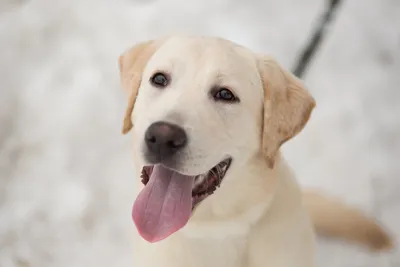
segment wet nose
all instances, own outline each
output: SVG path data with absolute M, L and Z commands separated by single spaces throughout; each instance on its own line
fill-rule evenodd
M 147 146 L 150 155 L 155 161 L 159 161 L 164 160 L 174 155 L 178 151 L 185 147 L 187 142 L 187 137 L 186 133 L 182 128 L 177 125 L 166 122 L 160 121 L 154 123 L 150 125 L 146 131 L 145 136 L 145 142 Z

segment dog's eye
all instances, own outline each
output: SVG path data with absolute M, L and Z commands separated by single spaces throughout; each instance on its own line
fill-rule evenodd
M 216 101 L 232 102 L 236 102 L 239 100 L 229 89 L 225 88 L 220 88 L 216 90 L 215 91 L 213 95 L 213 96 Z
M 150 79 L 150 82 L 155 86 L 159 88 L 163 88 L 167 86 L 169 83 L 169 77 L 167 75 L 160 72 L 156 72 Z

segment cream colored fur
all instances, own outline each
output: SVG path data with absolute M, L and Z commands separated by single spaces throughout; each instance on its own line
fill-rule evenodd
M 139 44 L 128 50 L 120 58 L 121 82 L 128 95 L 129 101 L 124 120 L 123 133 L 132 129 L 135 167 L 139 172 L 144 164 L 143 147 L 144 133 L 151 123 L 162 120 L 177 124 L 185 129 L 190 141 L 183 154 L 184 158 L 176 171 L 191 175 L 203 174 L 227 156 L 233 157 L 233 162 L 219 189 L 200 204 L 185 227 L 165 240 L 151 244 L 143 240 L 139 235 L 135 235 L 135 267 L 315 267 L 314 232 L 328 235 L 359 243 L 376 250 L 386 249 L 392 246 L 389 236 L 371 219 L 341 203 L 313 192 L 302 193 L 299 188 L 289 167 L 278 151 L 280 146 L 300 132 L 306 123 L 315 105 L 314 100 L 298 79 L 284 69 L 272 58 L 258 55 L 247 49 L 226 40 L 210 37 L 191 37 L 175 36 Z M 240 103 L 234 104 L 215 103 L 208 95 L 213 86 L 229 87 L 240 99 Z M 154 88 L 148 81 L 153 73 L 158 71 L 167 72 L 171 77 L 171 84 L 165 89 Z M 137 190 L 143 188 L 138 178 Z

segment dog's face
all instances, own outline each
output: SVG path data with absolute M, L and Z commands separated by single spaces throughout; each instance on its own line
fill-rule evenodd
M 174 38 L 166 42 L 154 52 L 144 69 L 132 117 L 135 141 L 145 162 L 150 165 L 161 162 L 167 166 L 185 174 L 196 175 L 206 172 L 223 160 L 231 157 L 238 161 L 242 161 L 254 154 L 259 149 L 261 112 L 263 104 L 263 91 L 262 84 L 253 55 L 242 49 L 236 48 L 231 45 L 219 45 L 217 40 L 183 40 L 179 38 Z M 150 145 L 146 140 L 146 134 L 151 135 L 152 128 L 155 135 L 177 135 L 170 140 L 182 138 L 187 139 L 174 141 L 186 143 L 180 148 L 171 148 L 154 145 Z M 179 137 L 177 131 L 181 131 L 184 136 Z
M 134 143 L 143 168 L 142 172 L 143 184 L 153 189 L 142 192 L 135 203 L 133 217 L 143 237 L 150 241 L 161 240 L 184 225 L 190 215 L 190 211 L 218 187 L 231 165 L 244 164 L 254 157 L 262 156 L 269 167 L 273 168 L 275 157 L 280 146 L 303 128 L 314 106 L 314 100 L 294 77 L 283 69 L 272 59 L 258 56 L 247 49 L 222 39 L 206 37 L 173 37 L 162 40 L 150 41 L 138 45 L 124 53 L 120 58 L 121 81 L 129 95 L 129 102 L 124 123 L 124 133 L 133 128 Z M 164 222 L 170 226 L 149 225 L 148 221 L 149 207 L 153 194 L 161 194 L 155 202 L 176 197 L 170 209 L 186 210 L 174 215 L 161 212 L 156 216 L 167 216 Z M 183 203 L 181 199 L 190 199 L 191 203 Z M 163 208 L 154 204 L 153 210 Z M 185 217 L 175 220 L 170 217 Z M 164 187 L 173 189 L 159 189 Z

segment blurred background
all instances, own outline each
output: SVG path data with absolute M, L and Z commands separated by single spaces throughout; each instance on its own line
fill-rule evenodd
M 239 43 L 257 51 L 272 55 L 286 67 L 292 69 L 315 27 L 327 1 L 317 0 L 218 0 L 16 0 L 0 0 L 0 267 L 85 267 L 132 266 L 134 225 L 131 220 L 131 208 L 134 198 L 132 187 L 134 179 L 130 137 L 121 135 L 122 116 L 126 101 L 119 83 L 117 58 L 123 50 L 137 42 L 162 35 L 177 33 L 217 35 Z M 303 186 L 318 188 L 349 203 L 378 218 L 395 237 L 400 240 L 400 39 L 400 2 L 396 0 L 344 0 L 328 33 L 304 77 L 305 82 L 318 102 L 308 127 L 298 137 L 285 145 L 283 151 Z M 318 243 L 319 267 L 400 267 L 400 252 L 373 255 L 358 247 L 341 242 L 319 238 Z

